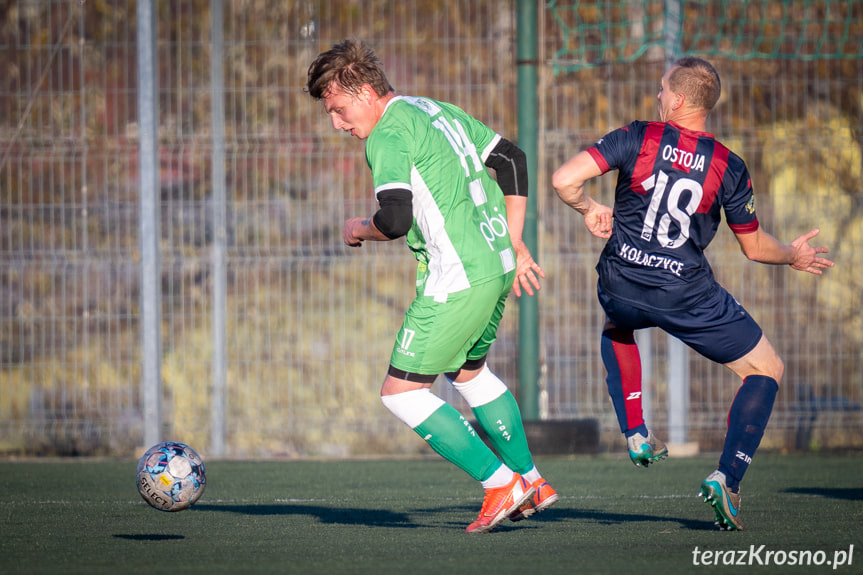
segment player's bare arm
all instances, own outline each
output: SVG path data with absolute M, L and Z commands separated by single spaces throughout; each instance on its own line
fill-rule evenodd
M 833 266 L 833 262 L 818 255 L 830 251 L 825 247 L 814 247 L 808 242 L 819 233 L 819 229 L 813 229 L 797 238 L 788 245 L 784 245 L 771 235 L 759 227 L 755 232 L 746 234 L 735 234 L 744 254 L 750 260 L 768 264 L 790 265 L 793 269 L 819 275 L 823 274 L 823 269 Z
M 346 244 L 353 247 L 359 247 L 363 241 L 387 241 L 399 238 L 407 234 L 412 224 L 412 194 L 409 190 L 400 188 L 378 192 L 377 197 L 380 208 L 371 218 L 353 218 L 346 221 L 343 230 L 343 237 Z
M 545 278 L 544 271 L 534 260 L 522 237 L 527 201 L 527 196 L 506 195 L 505 199 L 507 210 L 507 222 L 511 239 L 516 256 L 517 267 L 516 272 L 516 278 L 513 284 L 513 292 L 517 297 L 521 297 L 523 288 L 525 293 L 532 295 L 541 289 L 539 278 Z
M 522 294 L 522 287 L 528 295 L 534 295 L 534 290 L 541 290 L 539 279 L 545 277 L 543 270 L 534 260 L 522 237 L 528 196 L 528 179 L 526 155 L 520 148 L 505 138 L 501 138 L 489 154 L 484 163 L 492 172 L 502 191 L 507 209 L 507 223 L 510 237 L 516 256 L 516 277 L 513 283 L 513 292 L 519 298 Z
M 347 220 L 344 224 L 343 229 L 343 239 L 346 245 L 353 247 L 361 247 L 363 241 L 387 241 L 391 239 L 378 230 L 371 218 L 356 217 Z
M 584 185 L 589 179 L 602 175 L 602 171 L 588 152 L 584 151 L 576 155 L 562 166 L 554 173 L 552 181 L 555 190 L 562 201 L 583 215 L 585 223 L 589 231 L 595 236 L 606 239 L 611 237 L 613 209 L 597 202 L 584 193 Z

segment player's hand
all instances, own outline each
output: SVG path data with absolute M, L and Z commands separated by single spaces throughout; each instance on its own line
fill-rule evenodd
M 522 240 L 518 242 L 513 242 L 513 246 L 515 251 L 517 264 L 516 271 L 516 277 L 513 283 L 513 291 L 517 297 L 521 297 L 523 288 L 528 295 L 534 295 L 534 290 L 538 291 L 542 289 L 538 278 L 545 278 L 544 270 L 535 262 L 528 248 Z
M 595 236 L 600 238 L 607 239 L 611 236 L 613 219 L 613 208 L 593 201 L 588 210 L 583 214 L 585 223 L 589 231 Z
M 817 275 L 822 275 L 823 268 L 833 267 L 833 262 L 817 255 L 830 251 L 825 247 L 813 247 L 809 244 L 809 240 L 813 238 L 818 234 L 820 230 L 816 228 L 792 241 L 791 245 L 793 252 L 793 260 L 790 266 L 796 270 L 808 272 Z
M 366 218 L 356 217 L 345 221 L 343 228 L 343 239 L 345 244 L 352 247 L 361 247 L 363 241 L 358 234 L 361 228 L 364 226 Z

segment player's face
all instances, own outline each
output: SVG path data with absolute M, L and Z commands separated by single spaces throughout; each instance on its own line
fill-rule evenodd
M 362 140 L 367 138 L 376 124 L 378 119 L 373 103 L 375 99 L 374 94 L 370 87 L 366 86 L 357 94 L 347 94 L 341 88 L 335 87 L 324 96 L 323 101 L 326 112 L 330 116 L 335 129 L 345 131 Z
M 663 76 L 661 80 L 660 87 L 657 97 L 658 102 L 657 106 L 659 119 L 662 123 L 668 121 L 674 103 L 675 97 L 669 85 L 669 77 L 674 68 L 670 68 Z

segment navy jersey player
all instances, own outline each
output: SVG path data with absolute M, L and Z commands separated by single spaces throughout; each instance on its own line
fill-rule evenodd
M 765 430 L 784 369 L 783 363 L 755 320 L 715 279 L 704 252 L 717 230 L 723 214 L 747 258 L 761 263 L 790 265 L 794 269 L 820 275 L 832 262 L 820 256 L 827 248 L 811 246 L 809 242 L 819 231 L 814 229 L 785 246 L 759 226 L 749 173 L 743 160 L 706 132 L 706 118 L 720 96 L 720 79 L 714 67 L 702 59 L 687 57 L 676 61 L 662 77 L 658 98 L 659 122 L 637 121 L 609 133 L 590 148 L 577 154 L 554 173 L 553 185 L 562 200 L 583 215 L 590 233 L 608 240 L 598 262 L 598 298 L 608 318 L 601 335 L 601 355 L 607 371 L 608 390 L 633 463 L 644 467 L 667 456 L 667 448 L 644 424 L 641 405 L 641 364 L 633 330 L 656 326 L 673 335 L 709 359 L 727 366 L 743 380 L 730 408 L 725 443 L 718 468 L 701 483 L 701 495 L 713 506 L 719 528 L 737 530 L 744 528 L 739 517 L 739 485 Z M 613 170 L 619 171 L 613 208 L 600 204 L 584 193 L 585 181 Z

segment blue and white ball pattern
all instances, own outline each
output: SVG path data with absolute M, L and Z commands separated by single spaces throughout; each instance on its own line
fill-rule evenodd
M 203 460 L 193 448 L 180 442 L 167 441 L 159 443 L 148 449 L 138 462 L 137 471 L 137 488 L 143 499 L 154 508 L 164 511 L 181 511 L 191 506 L 200 498 L 206 488 L 206 474 Z

